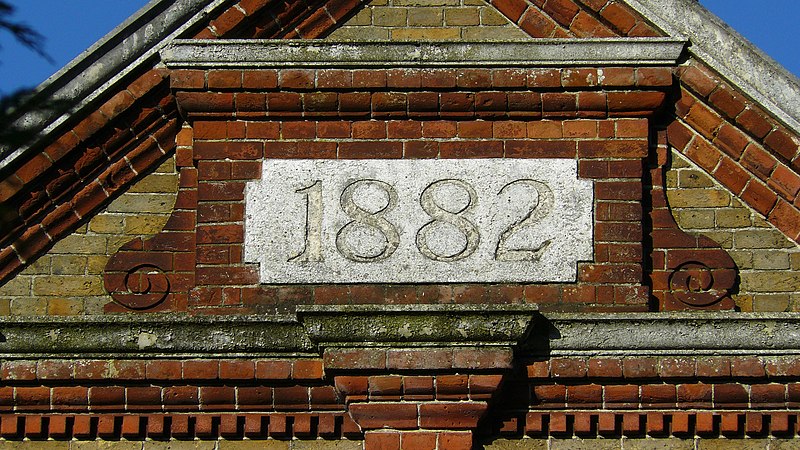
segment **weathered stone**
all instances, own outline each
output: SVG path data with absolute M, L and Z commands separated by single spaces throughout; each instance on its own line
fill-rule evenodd
M 622 441 L 619 439 L 585 439 L 576 438 L 572 439 L 550 439 L 550 450 L 620 450 L 622 447 Z
M 666 438 L 668 439 L 623 439 L 622 450 L 694 450 L 695 446 L 694 440 L 688 439 Z
M 232 441 L 219 440 L 219 450 L 290 450 L 290 441 L 266 440 L 233 441 Z
M 771 440 L 767 439 L 697 439 L 697 450 L 768 450 Z
M 544 439 L 522 439 L 516 440 L 502 439 L 498 439 L 484 445 L 484 450 L 548 450 L 548 440 Z
M 446 160 L 265 160 L 262 181 L 247 183 L 245 260 L 260 263 L 261 283 L 377 282 L 382 283 L 575 281 L 577 261 L 592 258 L 592 182 L 578 179 L 575 160 L 557 159 L 548 160 L 450 159 Z

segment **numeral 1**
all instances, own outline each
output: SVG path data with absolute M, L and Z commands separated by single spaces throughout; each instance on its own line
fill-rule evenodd
M 296 193 L 305 194 L 306 200 L 306 222 L 305 243 L 304 250 L 297 255 L 289 259 L 288 262 L 318 262 L 323 261 L 322 250 L 322 233 L 323 205 L 322 184 L 319 179 L 311 185 L 296 191 Z

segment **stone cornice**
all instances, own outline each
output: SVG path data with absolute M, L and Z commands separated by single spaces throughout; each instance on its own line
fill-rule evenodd
M 0 358 L 145 358 L 201 357 L 206 358 L 257 357 L 280 355 L 318 354 L 323 348 L 341 346 L 378 347 L 382 348 L 423 346 L 514 346 L 524 353 L 546 356 L 595 355 L 637 356 L 681 355 L 777 355 L 800 354 L 800 313 L 656 313 L 592 314 L 538 313 L 534 305 L 499 305 L 376 306 L 302 307 L 296 315 L 199 317 L 182 315 L 49 317 L 0 317 Z
M 415 42 L 411 43 L 378 41 L 374 42 L 297 41 L 277 40 L 176 40 L 161 51 L 161 59 L 170 69 L 193 68 L 255 67 L 259 68 L 274 67 L 442 67 L 459 66 L 482 67 L 521 67 L 637 65 L 675 65 L 684 49 L 685 41 L 667 38 L 624 38 L 620 39 L 539 39 L 523 42 Z

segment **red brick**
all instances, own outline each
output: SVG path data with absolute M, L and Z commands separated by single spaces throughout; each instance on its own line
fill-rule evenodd
M 638 407 L 639 403 L 639 386 L 635 385 L 609 385 L 604 387 L 604 399 L 606 408 L 634 409 Z
M 579 157 L 588 158 L 643 158 L 648 152 L 648 144 L 646 140 L 626 140 L 622 141 L 600 140 L 578 141 L 578 153 Z
M 714 400 L 715 406 L 719 407 L 722 406 L 738 408 L 748 408 L 749 396 L 744 385 L 730 383 L 732 384 L 715 384 L 713 388 L 714 392 Z
M 521 29 L 534 38 L 545 38 L 552 37 L 557 28 L 557 24 L 546 14 L 545 14 L 536 8 L 528 8 L 520 19 L 518 24 Z
M 386 87 L 387 83 L 387 80 L 385 71 L 377 70 L 357 70 L 353 72 L 353 87 L 358 88 L 379 88 Z
M 737 117 L 744 109 L 746 104 L 746 99 L 737 93 L 730 87 L 724 84 L 720 84 L 715 91 L 710 94 L 709 99 L 710 103 L 717 109 L 725 114 L 728 118 L 733 119 Z
M 356 142 L 341 142 L 339 145 L 339 157 L 345 159 L 380 158 L 401 158 L 403 154 L 403 146 L 402 142 L 396 141 L 358 141 Z
M 751 178 L 750 175 L 735 162 L 731 159 L 723 156 L 717 167 L 713 173 L 717 180 L 718 180 L 735 194 L 739 194 L 745 187 Z
M 523 158 L 572 158 L 576 157 L 577 151 L 577 145 L 575 141 L 542 140 L 515 140 L 506 142 L 505 149 L 505 156 L 512 158 L 518 157 Z
M 382 432 L 370 431 L 365 434 L 365 450 L 401 450 L 401 434 L 397 432 Z
M 588 378 L 622 378 L 623 373 L 622 366 L 622 361 L 618 359 L 608 358 L 591 358 L 588 362 Z
M 378 404 L 360 403 L 349 405 L 350 413 L 355 421 L 365 430 L 389 427 L 396 429 L 417 429 L 418 423 L 417 404 L 413 403 L 382 403 Z
M 395 397 L 399 398 L 402 393 L 402 377 L 398 376 L 372 376 L 368 378 L 369 386 L 369 393 L 371 399 L 391 398 Z
M 278 84 L 278 76 L 276 70 L 257 70 L 251 71 L 245 70 L 242 75 L 242 87 L 245 89 L 258 89 L 263 90 L 276 88 Z
M 303 380 L 320 380 L 324 377 L 322 360 L 316 359 L 311 359 L 309 360 L 297 360 L 293 362 L 292 379 Z
M 510 20 L 515 23 L 519 20 L 527 5 L 523 0 L 491 0 L 491 4 L 494 6 Z
M 448 141 L 441 142 L 439 148 L 441 158 L 495 158 L 503 156 L 503 143 L 500 141 Z
M 18 411 L 50 409 L 50 398 L 51 392 L 49 388 L 45 387 L 16 387 L 14 391 L 15 404 Z
M 665 357 L 660 360 L 660 374 L 662 378 L 692 378 L 695 374 L 695 362 L 694 358 Z
M 725 357 L 706 357 L 697 359 L 696 373 L 697 377 L 708 377 L 712 378 L 727 377 L 731 376 L 731 366 L 729 358 Z
M 419 407 L 419 425 L 421 428 L 454 430 L 461 429 L 470 429 L 476 427 L 478 422 L 488 408 L 487 404 L 483 402 L 436 402 L 434 403 L 422 403 Z
M 766 375 L 764 363 L 759 357 L 736 357 L 731 359 L 731 375 L 734 377 L 765 377 Z
M 602 386 L 594 384 L 589 385 L 567 386 L 567 397 L 568 407 L 573 408 L 598 408 L 602 406 L 603 396 L 603 390 Z
M 762 111 L 748 107 L 736 118 L 736 122 L 743 128 L 757 138 L 761 139 L 767 136 L 773 129 L 773 125 Z
M 405 349 L 401 350 L 389 350 L 387 357 L 387 367 L 391 369 L 397 369 L 406 370 L 415 369 L 419 370 L 440 369 L 449 369 L 453 367 L 453 351 L 449 349 Z
M 584 359 L 574 358 L 553 358 L 551 361 L 551 373 L 554 378 L 582 378 L 586 376 L 587 368 L 586 362 Z
M 741 194 L 741 198 L 758 212 L 767 217 L 777 201 L 777 197 L 773 191 L 761 183 L 756 180 L 752 179 L 747 185 Z
M 774 383 L 772 384 L 754 384 L 750 386 L 750 402 L 752 408 L 782 408 L 786 407 L 786 402 L 787 386 L 783 384 Z
M 218 378 L 218 362 L 215 360 L 191 360 L 183 362 L 183 379 L 190 380 L 212 380 Z
M 666 94 L 662 92 L 641 91 L 619 92 L 613 91 L 607 93 L 609 112 L 619 113 L 636 112 L 647 112 L 654 111 L 660 108 L 666 99 Z
M 712 400 L 712 385 L 699 383 L 700 384 L 682 384 L 677 386 L 677 396 L 678 406 L 682 408 L 710 408 Z
M 386 351 L 379 349 L 327 349 L 323 355 L 324 365 L 327 369 L 386 369 Z
M 125 388 L 112 386 L 94 386 L 89 389 L 88 396 L 89 403 L 93 411 L 107 409 L 121 409 L 125 403 Z
M 625 358 L 623 361 L 623 373 L 625 378 L 654 378 L 658 376 L 658 360 L 655 358 Z
M 739 162 L 746 168 L 758 176 L 762 179 L 767 179 L 770 175 L 777 164 L 776 159 L 762 148 L 755 144 L 750 144 L 745 150 Z
M 788 160 L 792 160 L 798 155 L 798 142 L 800 142 L 796 136 L 794 137 L 781 129 L 776 129 L 769 134 L 764 141 L 767 146 Z
M 315 71 L 306 69 L 287 69 L 279 71 L 279 84 L 282 89 L 314 89 Z
M 674 407 L 677 400 L 676 391 L 676 386 L 669 384 L 649 384 L 641 386 L 641 400 L 643 408 L 657 408 Z
M 291 376 L 292 364 L 290 361 L 280 360 L 264 360 L 256 362 L 256 378 L 263 380 L 288 380 Z
M 432 432 L 411 432 L 402 434 L 402 448 L 406 449 L 431 450 L 436 450 L 437 446 L 437 434 Z M 384 447 L 376 447 L 380 449 Z
M 751 144 L 751 142 L 749 138 L 735 127 L 725 123 L 719 129 L 716 137 L 713 142 L 724 152 L 733 158 L 738 159 L 742 154 L 747 146 Z

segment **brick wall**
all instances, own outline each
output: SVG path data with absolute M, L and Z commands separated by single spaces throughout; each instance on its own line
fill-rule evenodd
M 483 0 L 373 0 L 343 25 L 327 37 L 332 40 L 458 40 L 465 41 L 502 40 L 524 40 L 530 37 L 495 9 Z
M 0 288 L 0 315 L 26 316 L 31 315 L 57 315 L 102 314 L 105 305 L 112 301 L 104 288 L 103 275 L 109 257 L 118 251 L 121 246 L 135 237 L 149 238 L 161 231 L 172 213 L 177 191 L 177 175 L 174 157 L 169 158 L 153 172 L 132 185 L 127 191 L 112 202 L 75 232 L 59 241 L 45 254 Z
M 702 234 L 719 243 L 733 258 L 739 269 L 740 283 L 734 299 L 741 311 L 800 311 L 800 247 L 770 224 L 759 214 L 732 196 L 730 192 L 697 166 L 678 153 L 673 151 L 672 169 L 667 172 L 667 195 L 677 223 L 685 230 Z

